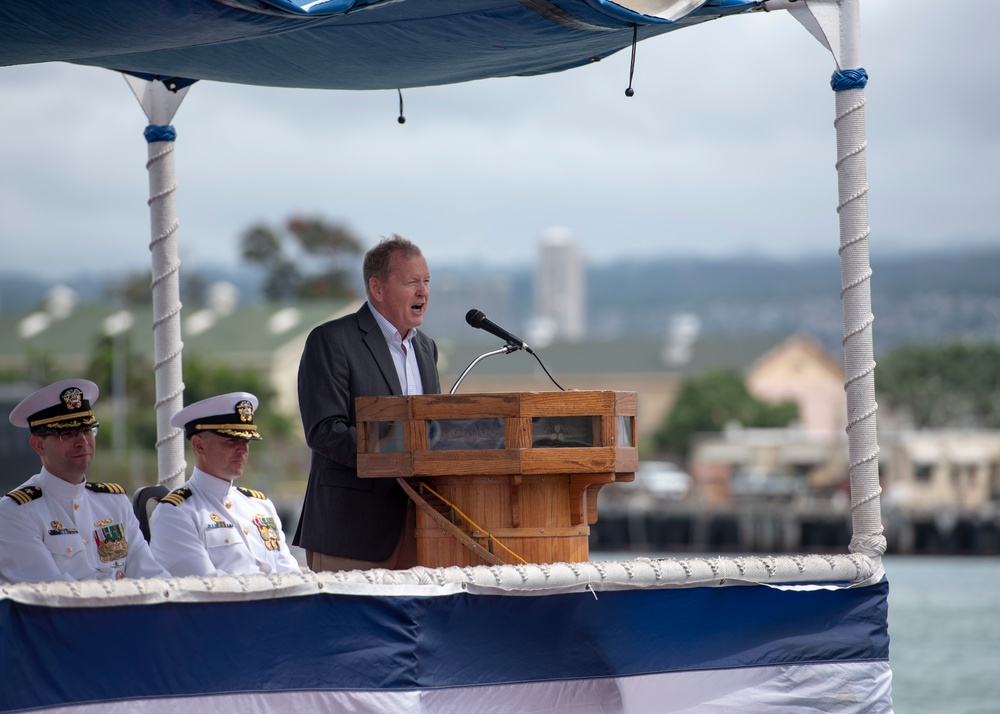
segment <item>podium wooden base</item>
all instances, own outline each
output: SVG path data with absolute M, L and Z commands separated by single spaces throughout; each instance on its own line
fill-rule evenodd
M 495 557 L 496 561 L 509 564 L 531 563 L 582 562 L 589 560 L 589 525 L 585 522 L 572 524 L 570 504 L 572 483 L 579 479 L 566 475 L 541 476 L 457 477 L 435 477 L 423 479 L 424 489 L 418 484 L 414 487 L 426 501 L 438 504 L 437 513 L 457 523 L 465 523 L 467 535 L 481 548 Z M 454 537 L 453 533 L 440 525 L 440 518 L 418 508 L 416 530 L 418 564 L 430 567 L 481 565 L 490 563 Z M 520 514 L 520 525 L 514 524 L 514 516 Z M 438 502 L 431 490 L 442 498 L 444 502 Z M 449 503 L 462 512 L 456 514 Z

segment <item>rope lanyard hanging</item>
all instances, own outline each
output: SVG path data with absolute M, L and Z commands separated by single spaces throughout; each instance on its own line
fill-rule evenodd
M 637 25 L 633 24 L 632 27 L 633 31 L 630 66 L 629 77 L 629 83 L 625 93 L 625 97 L 631 97 L 634 95 L 634 91 L 632 87 L 632 83 L 634 74 L 636 56 L 637 40 Z

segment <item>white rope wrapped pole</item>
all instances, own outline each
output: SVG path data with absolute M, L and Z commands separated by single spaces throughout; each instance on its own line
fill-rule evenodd
M 158 464 L 159 482 L 172 489 L 183 483 L 185 470 L 183 431 L 170 425 L 170 417 L 183 408 L 183 394 L 181 322 L 181 305 L 179 293 L 179 263 L 176 236 L 178 228 L 175 199 L 176 188 L 173 152 L 175 136 L 171 127 L 147 126 L 149 193 L 151 240 L 149 246 L 152 261 L 153 329 L 154 339 L 157 433 L 156 445 Z
M 157 431 L 158 482 L 173 490 L 183 482 L 185 470 L 183 431 L 170 426 L 170 417 L 182 408 L 184 387 L 182 374 L 181 305 L 179 291 L 179 263 L 177 245 L 176 188 L 173 150 L 176 133 L 170 122 L 193 81 L 179 78 L 166 78 L 123 74 L 150 122 L 144 131 L 148 146 L 149 207 L 150 213 L 153 314 Z
M 874 319 L 871 309 L 869 238 L 864 129 L 864 95 L 862 87 L 836 90 L 839 204 L 841 242 L 840 246 L 844 335 L 845 387 L 847 395 L 848 422 L 847 429 L 850 464 L 849 471 L 851 485 L 853 534 L 850 551 L 876 557 L 884 553 L 886 545 L 881 522 L 876 413 L 872 327 Z
M 887 549 L 881 519 L 876 412 L 872 326 L 874 319 L 871 308 L 869 234 L 868 218 L 864 88 L 868 78 L 865 69 L 859 69 L 859 45 L 860 27 L 858 3 L 854 1 L 840 2 L 840 42 L 838 64 L 841 69 L 834 73 L 831 83 L 836 95 L 836 116 L 834 124 L 837 132 L 838 210 L 840 223 L 841 291 L 844 333 L 845 388 L 847 397 L 848 425 L 849 471 L 852 499 L 852 537 L 849 551 L 873 557 L 881 556 Z
M 832 53 L 838 68 L 830 82 L 837 96 L 835 126 L 837 132 L 838 210 L 840 224 L 841 292 L 844 332 L 845 385 L 848 419 L 849 474 L 851 487 L 853 533 L 849 551 L 876 558 L 885 552 L 886 545 L 881 520 L 876 413 L 872 327 L 874 319 L 871 309 L 867 171 L 864 111 L 867 74 L 860 66 L 860 0 L 766 0 L 762 6 L 765 11 L 787 10 L 820 42 Z

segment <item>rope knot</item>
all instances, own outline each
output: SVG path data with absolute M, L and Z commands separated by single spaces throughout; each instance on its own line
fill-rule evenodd
M 147 143 L 162 142 L 173 142 L 176 138 L 176 129 L 171 125 L 154 125 L 150 124 L 145 128 L 144 133 Z
M 838 70 L 831 76 L 831 88 L 835 91 L 843 91 L 853 89 L 863 89 L 867 85 L 868 75 L 865 68 Z

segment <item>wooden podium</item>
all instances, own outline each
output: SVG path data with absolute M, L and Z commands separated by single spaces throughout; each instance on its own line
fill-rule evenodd
M 616 481 L 633 481 L 638 462 L 636 439 L 637 393 L 613 391 L 571 391 L 357 398 L 356 402 L 359 478 L 397 478 L 418 505 L 416 527 L 418 564 L 429 567 L 530 563 L 580 562 L 589 560 L 589 525 L 597 520 L 597 494 L 602 485 Z

